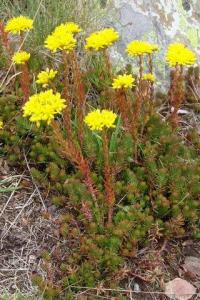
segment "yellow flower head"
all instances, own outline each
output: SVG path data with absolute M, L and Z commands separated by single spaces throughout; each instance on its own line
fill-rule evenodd
M 25 104 L 23 108 L 23 116 L 25 117 L 29 117 L 30 121 L 32 122 L 36 122 L 37 125 L 39 125 L 41 121 L 45 121 L 49 124 L 56 114 L 59 113 L 66 107 L 64 98 L 62 100 L 60 93 L 53 94 L 53 90 L 47 90 L 47 91 L 36 94 L 30 97 L 29 99 Z
M 52 69 L 47 68 L 45 71 L 41 71 L 38 75 L 38 79 L 35 81 L 39 84 L 42 84 L 44 88 L 45 87 L 48 86 L 49 81 L 54 79 L 57 73 L 57 71 L 55 71 Z
M 54 52 L 58 51 L 59 50 L 65 50 L 68 52 L 72 51 L 75 47 L 76 45 L 76 41 L 71 33 L 67 31 L 64 24 L 62 24 L 56 28 L 54 32 L 50 35 L 49 35 L 45 41 L 45 47 Z
M 127 45 L 126 52 L 131 56 L 138 56 L 147 54 L 151 54 L 156 51 L 158 50 L 158 46 L 153 44 L 148 43 L 148 42 L 138 40 L 134 40 L 136 41 L 133 41 Z
M 96 130 L 101 131 L 105 128 L 114 128 L 115 126 L 114 124 L 117 117 L 117 115 L 111 111 L 109 110 L 104 110 L 100 111 L 98 108 L 97 110 L 90 112 L 85 118 L 85 122 L 91 130 Z
M 155 82 L 156 79 L 154 74 L 150 73 L 146 73 L 148 74 L 144 74 L 142 78 L 144 80 L 150 81 L 151 82 Z
M 24 16 L 18 16 L 20 17 L 15 17 L 9 20 L 6 25 L 5 30 L 6 32 L 10 32 L 14 34 L 19 34 L 23 31 L 29 30 L 33 28 L 33 20 Z
M 0 129 L 4 128 L 3 127 L 3 123 L 4 122 L 0 121 Z
M 135 80 L 131 74 L 130 75 L 124 74 L 125 75 L 120 75 L 116 77 L 113 81 L 112 86 L 114 89 L 129 88 L 131 88 L 134 84 Z
M 30 53 L 28 53 L 25 51 L 19 51 L 21 52 L 17 52 L 13 55 L 12 60 L 15 64 L 23 64 L 29 60 L 30 58 Z
M 108 28 L 103 30 L 95 32 L 94 32 L 87 38 L 86 39 L 86 43 L 85 48 L 90 50 L 94 50 L 97 51 L 108 47 L 109 46 L 110 46 L 116 41 L 119 39 L 119 35 L 117 31 L 116 31 L 112 28 Z
M 62 34 L 69 33 L 73 34 L 81 32 L 82 30 L 79 26 L 79 25 L 73 22 L 68 22 L 64 23 L 60 24 L 62 25 L 57 26 L 53 32 L 53 34 Z
M 178 65 L 192 65 L 195 63 L 196 59 L 196 57 L 194 53 L 183 44 L 179 43 L 174 43 L 170 45 L 169 45 L 166 56 L 166 60 L 171 67 Z
M 66 30 L 71 33 L 73 34 L 81 32 L 82 30 L 79 25 L 73 22 L 66 22 L 64 25 L 66 26 Z

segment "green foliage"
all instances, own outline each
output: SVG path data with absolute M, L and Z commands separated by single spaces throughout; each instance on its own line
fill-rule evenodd
M 16 155 L 16 165 L 23 152 L 22 148 L 27 153 L 33 177 L 44 187 L 48 186 L 52 192 L 52 203 L 60 207 L 66 208 L 66 215 L 60 216 L 60 235 L 64 238 L 76 241 L 77 246 L 65 261 L 56 262 L 59 275 L 61 287 L 75 285 L 95 287 L 98 282 L 104 281 L 107 286 L 118 284 L 117 274 L 122 267 L 125 260 L 130 257 L 134 256 L 138 245 L 145 245 L 148 241 L 147 237 L 157 223 L 163 236 L 168 238 L 183 235 L 187 224 L 187 229 L 193 230 L 194 236 L 198 236 L 199 202 L 200 184 L 200 160 L 194 147 L 186 145 L 177 134 L 171 130 L 170 126 L 155 115 L 150 118 L 145 127 L 143 135 L 138 144 L 138 159 L 134 162 L 133 155 L 135 146 L 129 134 L 119 130 L 120 122 L 113 132 L 110 141 L 110 158 L 117 171 L 114 187 L 117 199 L 114 214 L 113 224 L 108 227 L 96 222 L 94 216 L 97 212 L 90 194 L 83 183 L 81 174 L 75 170 L 71 163 L 62 157 L 57 149 L 55 141 L 51 138 L 51 128 L 47 127 L 36 128 L 27 121 L 21 118 L 17 110 L 16 99 L 8 96 L 0 98 L 0 112 L 6 125 L 0 135 L 3 151 L 9 155 Z M 102 139 L 98 136 L 88 131 L 85 137 L 84 153 L 90 158 L 93 165 L 93 180 L 98 188 L 99 196 L 99 205 L 102 220 L 106 219 L 107 211 L 105 204 L 102 170 Z M 59 287 L 47 286 L 44 297 L 48 299 L 54 299 L 59 292 Z M 43 259 L 49 261 L 53 259 L 49 254 L 44 252 Z M 39 286 L 42 289 L 46 283 L 40 281 Z M 73 266 L 74 272 L 69 272 L 68 266 Z M 71 212 L 67 212 L 67 207 L 73 208 Z M 10 122 L 9 114 L 14 115 Z M 79 221 L 79 230 L 75 225 Z M 73 299 L 73 289 L 70 297 Z
M 107 88 L 107 87 L 111 85 L 112 80 L 109 75 L 106 68 L 106 63 L 104 57 L 101 53 L 96 54 L 98 55 L 91 55 L 91 57 L 89 57 L 89 63 L 90 67 L 87 73 L 87 77 L 85 79 L 86 83 L 89 85 L 90 89 L 95 91 L 99 93 L 103 93 Z M 102 101 L 103 99 L 103 94 L 102 95 Z

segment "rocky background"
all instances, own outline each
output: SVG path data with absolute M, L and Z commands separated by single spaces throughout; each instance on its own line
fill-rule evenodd
M 194 49 L 199 57 L 200 53 L 200 0 L 110 0 L 102 0 L 102 4 L 106 7 L 110 7 L 111 15 L 108 16 L 107 23 L 117 28 L 121 35 L 121 40 L 112 54 L 113 59 L 120 65 L 127 61 L 124 51 L 127 43 L 134 39 L 144 39 L 159 44 L 161 50 L 156 59 L 157 71 L 159 78 L 164 78 L 168 75 L 164 60 L 164 54 L 170 42 L 182 42 Z

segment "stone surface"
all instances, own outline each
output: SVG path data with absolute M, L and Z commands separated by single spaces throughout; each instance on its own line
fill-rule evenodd
M 167 283 L 165 287 L 165 293 L 170 299 L 177 300 L 188 300 L 192 298 L 192 297 L 196 292 L 196 288 L 188 282 L 187 281 L 180 278 L 175 278 L 175 279 Z
M 185 271 L 189 272 L 194 276 L 199 276 L 200 278 L 200 258 L 195 257 L 191 256 L 187 256 L 185 259 L 185 261 L 183 267 Z
M 121 33 L 121 39 L 115 50 L 112 50 L 112 55 L 116 62 L 123 64 L 124 60 L 127 61 L 127 57 L 124 51 L 127 43 L 135 39 L 142 39 L 159 44 L 161 50 L 156 59 L 156 63 L 160 76 L 165 77 L 165 73 L 166 67 L 164 61 L 164 56 L 168 45 L 173 41 L 185 43 L 188 46 L 195 50 L 198 57 L 200 54 L 200 0 L 156 0 L 107 0 L 107 7 L 114 8 L 114 12 L 112 18 L 109 14 L 109 18 L 106 23 L 115 27 Z
M 116 10 L 115 16 L 119 23 L 118 27 L 123 36 L 123 41 L 127 42 L 133 39 L 138 39 L 145 38 L 161 45 L 166 46 L 171 41 L 177 40 L 188 44 L 197 49 L 200 55 L 200 29 L 199 25 L 200 19 L 200 0 L 178 0 L 174 1 L 164 0 L 113 0 L 107 4 L 109 5 L 113 5 Z

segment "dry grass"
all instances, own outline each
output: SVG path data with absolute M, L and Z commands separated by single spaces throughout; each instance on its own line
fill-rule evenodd
M 13 1 L 9 0 L 0 0 L 0 18 L 6 21 L 10 17 L 21 15 L 19 14 L 26 15 L 33 18 L 39 6 L 40 7 L 40 11 L 34 23 L 34 31 L 31 32 L 31 37 L 28 41 L 30 45 L 34 49 L 43 45 L 44 40 L 49 33 L 59 24 L 65 21 L 73 21 L 78 22 L 83 29 L 87 32 L 91 27 L 93 31 L 98 28 L 103 26 L 103 20 L 106 13 L 106 9 L 103 9 L 101 5 L 101 1 L 97 0 L 56 0 L 17 0 Z
M 13 295 L 17 292 L 27 294 L 34 299 L 40 299 L 37 293 L 37 289 L 32 284 L 31 277 L 36 272 L 45 277 L 46 275 L 42 268 L 42 261 L 40 255 L 45 249 L 51 252 L 54 248 L 59 239 L 55 236 L 56 226 L 54 221 L 57 217 L 54 208 L 50 204 L 48 199 L 43 199 L 40 190 L 32 180 L 32 178 L 24 174 L 12 174 L 0 176 L 1 183 L 1 188 L 6 190 L 4 193 L 0 193 L 0 247 L 1 251 L 0 262 L 0 298 L 6 294 Z M 45 218 L 44 211 L 51 211 L 52 217 L 49 219 Z M 7 169 L 4 173 L 11 172 Z

